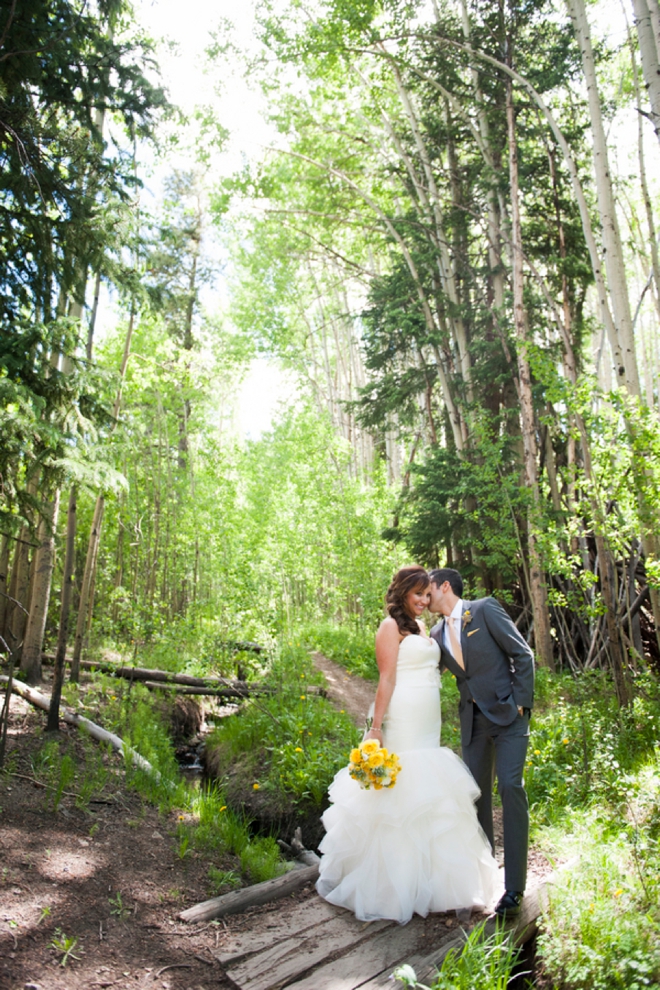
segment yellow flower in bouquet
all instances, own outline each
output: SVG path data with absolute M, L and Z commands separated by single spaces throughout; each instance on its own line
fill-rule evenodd
M 350 776 L 358 782 L 363 789 L 368 789 L 372 787 L 377 790 L 394 786 L 397 776 L 401 769 L 398 757 L 395 753 L 389 753 L 387 749 L 379 746 L 377 740 L 367 740 L 351 751 L 348 769 Z

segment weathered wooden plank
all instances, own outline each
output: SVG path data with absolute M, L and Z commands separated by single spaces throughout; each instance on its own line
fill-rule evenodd
M 420 972 L 432 973 L 428 980 L 432 983 L 437 969 L 449 951 L 453 948 L 461 948 L 465 941 L 464 933 L 457 935 L 452 931 L 448 931 L 447 935 L 435 945 L 432 953 L 426 953 L 416 952 L 411 955 L 407 954 L 385 967 L 380 973 L 364 982 L 361 982 L 361 978 L 357 976 L 354 986 L 360 990 L 400 990 L 401 983 L 392 979 L 393 970 L 406 963 L 412 967 L 416 974 L 419 982 L 423 982 Z M 429 967 L 428 959 L 439 960 Z
M 213 953 L 224 970 L 251 955 L 269 948 L 286 939 L 290 939 L 293 933 L 302 933 L 312 927 L 343 913 L 342 909 L 329 904 L 315 894 L 302 902 L 289 904 L 280 902 L 277 907 L 265 913 L 254 916 L 249 931 L 238 932 L 225 936 L 218 952 Z
M 198 922 L 208 920 L 228 914 L 239 913 L 252 906 L 266 903 L 302 889 L 307 885 L 315 882 L 319 874 L 319 868 L 318 864 L 300 869 L 295 869 L 283 876 L 202 902 L 180 913 L 179 918 L 184 921 Z
M 338 916 L 307 929 L 304 933 L 294 933 L 291 937 L 264 951 L 251 956 L 241 963 L 226 970 L 228 977 L 241 990 L 276 990 L 303 977 L 326 960 L 339 957 L 384 929 L 391 929 L 394 923 L 386 921 L 368 923 L 360 922 L 346 911 Z
M 380 931 L 342 956 L 324 964 L 300 980 L 289 985 L 290 990 L 352 990 L 386 970 L 388 975 L 401 960 L 414 952 L 423 940 L 424 922 L 422 918 L 414 918 L 404 926 L 396 924 L 384 931 Z M 394 984 L 389 980 L 390 990 Z

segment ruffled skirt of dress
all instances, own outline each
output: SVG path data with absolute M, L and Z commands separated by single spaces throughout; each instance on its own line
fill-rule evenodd
M 480 791 L 461 760 L 446 747 L 398 752 L 402 768 L 393 789 L 363 790 L 344 767 L 335 777 L 329 793 L 332 804 L 322 816 L 326 834 L 320 846 L 322 854 L 317 892 L 330 903 L 350 909 L 360 920 L 391 919 L 405 924 L 415 913 L 424 916 L 431 912 L 489 906 L 495 899 L 501 886 L 498 868 L 476 817 L 474 803 Z

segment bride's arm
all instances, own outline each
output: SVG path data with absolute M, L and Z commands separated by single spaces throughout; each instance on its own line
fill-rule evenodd
M 401 637 L 397 623 L 392 617 L 388 617 L 381 624 L 376 635 L 375 645 L 376 649 L 376 656 L 379 672 L 379 681 L 374 705 L 373 726 L 365 738 L 375 738 L 382 743 L 382 722 L 393 692 L 396 682 L 396 670 L 398 653 Z

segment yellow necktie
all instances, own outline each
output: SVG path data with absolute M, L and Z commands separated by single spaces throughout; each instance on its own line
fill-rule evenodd
M 463 671 L 465 669 L 462 649 L 454 628 L 454 623 L 451 617 L 446 620 L 448 627 L 449 638 L 454 658 Z

